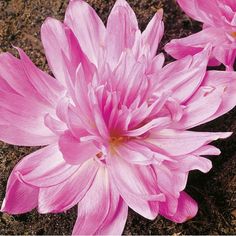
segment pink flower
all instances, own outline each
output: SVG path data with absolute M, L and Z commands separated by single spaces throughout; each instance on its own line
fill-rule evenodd
M 202 31 L 184 38 L 180 39 L 173 39 L 170 43 L 166 45 L 165 50 L 172 56 L 177 59 L 179 59 L 187 55 L 192 55 L 202 50 L 208 43 L 212 43 L 213 49 L 211 55 L 211 60 L 209 61 L 209 65 L 214 66 L 223 63 L 228 70 L 233 70 L 233 66 L 235 61 L 236 55 L 236 4 L 235 0 L 176 0 L 180 6 L 186 13 L 188 15 L 194 19 L 203 23 L 203 27 Z
M 184 192 L 189 171 L 196 169 L 206 173 L 211 167 L 211 161 L 201 156 L 210 155 L 219 155 L 220 151 L 209 143 L 214 140 L 227 137 L 232 133 L 224 132 L 196 132 L 189 129 L 219 117 L 234 107 L 236 96 L 236 72 L 205 71 L 211 50 L 209 47 L 194 56 L 189 56 L 163 67 L 164 59 L 163 54 L 155 55 L 163 33 L 162 10 L 156 13 L 144 32 L 140 32 L 135 14 L 125 0 L 118 0 L 109 16 L 106 28 L 93 9 L 82 0 L 74 0 L 68 5 L 64 23 L 50 18 L 43 23 L 41 34 L 48 62 L 56 80 L 36 67 L 20 48 L 20 60 L 7 53 L 0 54 L 0 139 L 13 145 L 41 146 L 45 147 L 25 157 L 16 165 L 9 178 L 5 197 L 1 210 L 13 214 L 20 214 L 31 210 L 37 206 L 39 213 L 64 212 L 78 203 L 78 217 L 72 234 L 121 234 L 125 224 L 129 207 L 148 219 L 154 219 L 159 213 L 174 222 L 182 222 L 195 216 L 197 212 L 197 203 Z

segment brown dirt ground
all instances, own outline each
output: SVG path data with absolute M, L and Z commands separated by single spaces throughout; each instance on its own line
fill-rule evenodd
M 203 174 L 199 172 L 195 172 L 191 173 L 188 183 L 187 191 L 199 202 L 199 211 L 197 216 L 193 219 L 183 224 L 175 224 L 161 217 L 157 217 L 155 221 L 150 221 L 143 218 L 130 210 L 124 234 L 226 234 L 236 234 L 236 135 L 224 141 L 219 141 L 215 144 L 222 149 L 222 153 L 220 157 L 214 157 L 214 168 L 207 174 Z M 11 46 L 14 45 L 23 48 L 35 63 L 44 70 L 49 71 L 47 66 L 40 39 L 40 26 L 47 16 L 51 16 L 62 20 L 68 1 L 58 0 L 0 0 L 0 51 L 9 51 L 15 53 Z M 0 234 L 70 234 L 76 218 L 76 209 L 74 208 L 63 214 L 52 214 L 40 215 L 35 210 L 27 214 L 15 216 L 0 213 Z M 191 20 L 180 11 L 174 0 L 129 0 L 137 15 L 142 31 L 158 8 L 164 7 L 165 36 L 161 44 L 160 52 L 164 44 L 173 38 L 178 38 L 200 30 L 200 24 Z M 11 146 L 0 142 L 0 205 L 4 197 L 7 179 L 14 166 L 22 157 L 36 149 L 37 148 L 30 148 Z M 224 131 L 236 131 L 236 109 L 220 118 L 199 128 L 199 130 Z M 105 23 L 108 14 L 115 0 L 87 0 L 96 10 Z M 172 60 L 168 56 L 166 60 Z

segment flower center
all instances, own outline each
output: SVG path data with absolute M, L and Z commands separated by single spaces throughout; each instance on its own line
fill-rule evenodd
M 110 141 L 110 145 L 113 146 L 117 146 L 118 145 L 125 140 L 125 137 L 111 137 Z

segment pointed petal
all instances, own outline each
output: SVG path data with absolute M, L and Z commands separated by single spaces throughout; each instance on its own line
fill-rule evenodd
M 162 20 L 163 16 L 163 10 L 161 9 L 159 9 L 152 19 L 148 24 L 146 28 L 142 34 L 142 37 L 143 43 L 149 45 L 150 47 L 151 58 L 153 58 L 156 54 L 158 47 L 159 44 L 163 36 L 164 30 L 164 24 Z
M 172 129 L 164 129 L 164 130 L 153 132 L 144 140 L 154 145 L 164 151 L 166 155 L 175 156 L 184 155 L 190 153 L 211 142 L 220 138 L 224 138 L 228 137 L 231 133 L 226 133 L 228 132 L 223 133 L 217 132 L 219 133 L 208 132 L 204 132 L 184 131 L 180 131 Z
M 184 102 L 192 96 L 201 83 L 205 75 L 209 56 L 211 52 L 211 49 L 208 45 L 203 51 L 193 56 L 193 57 L 189 56 L 171 63 L 164 67 L 158 75 L 160 79 L 156 83 L 155 91 L 159 93 L 166 91 L 172 91 L 172 97 L 176 99 L 182 103 Z
M 54 142 L 58 138 L 44 125 L 44 118 L 47 113 L 54 114 L 54 107 L 60 97 L 64 92 L 63 88 L 51 77 L 37 68 L 30 60 L 22 50 L 18 49 L 21 59 L 17 59 L 10 54 L 4 53 L 0 55 L 0 80 L 4 81 L 3 84 L 7 84 L 8 90 L 1 90 L 0 103 L 0 108 L 2 116 L 0 118 L 0 139 L 11 144 L 27 146 L 35 146 L 46 145 Z
M 216 89 L 215 91 L 205 96 L 203 96 L 197 100 L 193 102 L 188 104 L 184 110 L 184 114 L 182 118 L 179 123 L 180 123 L 179 127 L 182 128 L 189 129 L 193 127 L 195 127 L 203 123 L 206 123 L 209 118 L 214 115 L 219 108 L 222 101 L 221 97 L 222 93 L 223 92 L 218 90 L 220 89 Z M 211 106 L 206 106 L 207 104 Z
M 78 166 L 72 166 L 66 163 L 63 158 L 59 150 L 57 145 L 54 144 L 36 151 L 23 158 L 17 165 L 14 172 L 17 172 L 21 181 L 35 187 L 47 187 L 56 185 L 63 182 L 71 176 L 78 168 Z
M 194 127 L 212 120 L 224 114 L 229 111 L 235 107 L 235 97 L 236 85 L 235 78 L 236 74 L 234 72 L 208 71 L 202 85 L 199 88 L 191 99 L 187 102 L 184 110 L 184 114 L 178 125 L 179 128 L 189 128 Z M 206 106 L 206 104 L 210 104 L 210 106 Z
M 19 53 L 23 68 L 27 77 L 33 88 L 37 91 L 38 95 L 39 96 L 40 96 L 45 100 L 53 107 L 55 107 L 59 99 L 65 94 L 65 90 L 63 86 L 56 80 L 52 77 L 46 73 L 37 68 L 30 59 L 24 52 L 22 49 L 18 48 L 17 49 Z
M 183 58 L 184 57 L 188 55 L 193 55 L 201 51 L 206 45 L 210 43 L 214 47 L 218 47 L 223 44 L 227 43 L 227 38 L 225 34 L 222 34 L 222 29 L 213 27 L 209 27 L 204 29 L 197 33 L 190 35 L 190 36 L 179 39 L 174 39 L 169 42 L 165 47 L 165 51 L 173 57 L 177 59 Z
M 130 49 L 133 47 L 135 40 L 135 33 L 139 30 L 138 25 L 137 19 L 132 9 L 129 5 L 125 0 L 117 0 L 108 18 L 107 25 L 107 30 L 106 45 L 108 61 L 112 68 L 117 64 L 122 52 L 126 49 Z
M 2 212 L 6 212 L 10 214 L 20 214 L 28 212 L 37 207 L 38 203 L 38 188 L 33 187 L 26 185 L 28 184 L 23 183 L 19 180 L 17 176 L 17 172 L 13 170 L 8 180 L 5 198 L 4 199 L 2 204 L 1 209 Z
M 106 30 L 104 25 L 92 7 L 89 6 L 85 1 L 79 0 L 73 0 L 75 1 L 70 1 L 69 5 L 66 11 L 65 18 L 65 24 L 70 27 L 73 32 L 77 38 L 78 41 L 83 51 L 87 56 L 90 60 L 90 61 L 96 65 L 98 65 L 99 59 L 99 55 L 101 50 L 104 45 Z
M 79 64 L 82 63 L 86 71 L 92 69 L 88 67 L 90 67 L 90 63 L 87 58 L 82 51 L 80 46 L 76 38 L 71 30 L 58 20 L 52 18 L 48 18 L 43 24 L 41 28 L 41 36 L 47 59 L 51 69 L 58 81 L 66 87 L 69 87 L 70 83 L 74 83 L 75 78 L 76 70 Z M 57 58 L 57 60 L 54 59 Z

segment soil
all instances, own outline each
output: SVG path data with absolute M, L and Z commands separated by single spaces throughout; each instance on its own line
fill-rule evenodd
M 124 233 L 129 235 L 138 234 L 176 234 L 236 234 L 236 134 L 226 140 L 215 142 L 216 146 L 222 150 L 222 154 L 218 157 L 211 158 L 213 161 L 213 169 L 207 174 L 203 174 L 199 172 L 191 172 L 188 183 L 187 192 L 196 199 L 199 204 L 199 212 L 195 218 L 183 224 L 176 224 L 159 216 L 153 221 L 147 220 L 130 210 Z M 14 54 L 16 53 L 12 45 L 23 48 L 35 63 L 39 67 L 49 72 L 40 39 L 40 27 L 44 20 L 49 16 L 62 20 L 68 1 L 58 0 L 0 0 L 0 51 L 8 51 Z M 76 209 L 74 208 L 67 212 L 60 214 L 50 214 L 42 215 L 38 214 L 36 210 L 26 214 L 14 216 L 0 213 L 0 234 L 22 234 L 26 235 L 31 234 L 70 234 L 76 219 Z M 143 30 L 153 15 L 160 7 L 164 7 L 165 35 L 163 39 L 159 50 L 163 51 L 163 45 L 171 39 L 185 36 L 200 30 L 201 26 L 198 22 L 193 21 L 181 12 L 174 0 L 130 0 L 128 1 L 133 8 L 137 15 L 141 29 Z M 0 205 L 4 197 L 7 180 L 12 169 L 21 158 L 37 149 L 13 146 L 0 142 Z M 236 108 L 222 117 L 208 124 L 199 127 L 198 130 L 209 131 L 236 131 Z M 109 12 L 114 3 L 114 0 L 87 0 L 87 2 L 93 6 L 105 23 Z M 172 60 L 168 55 L 167 62 Z

